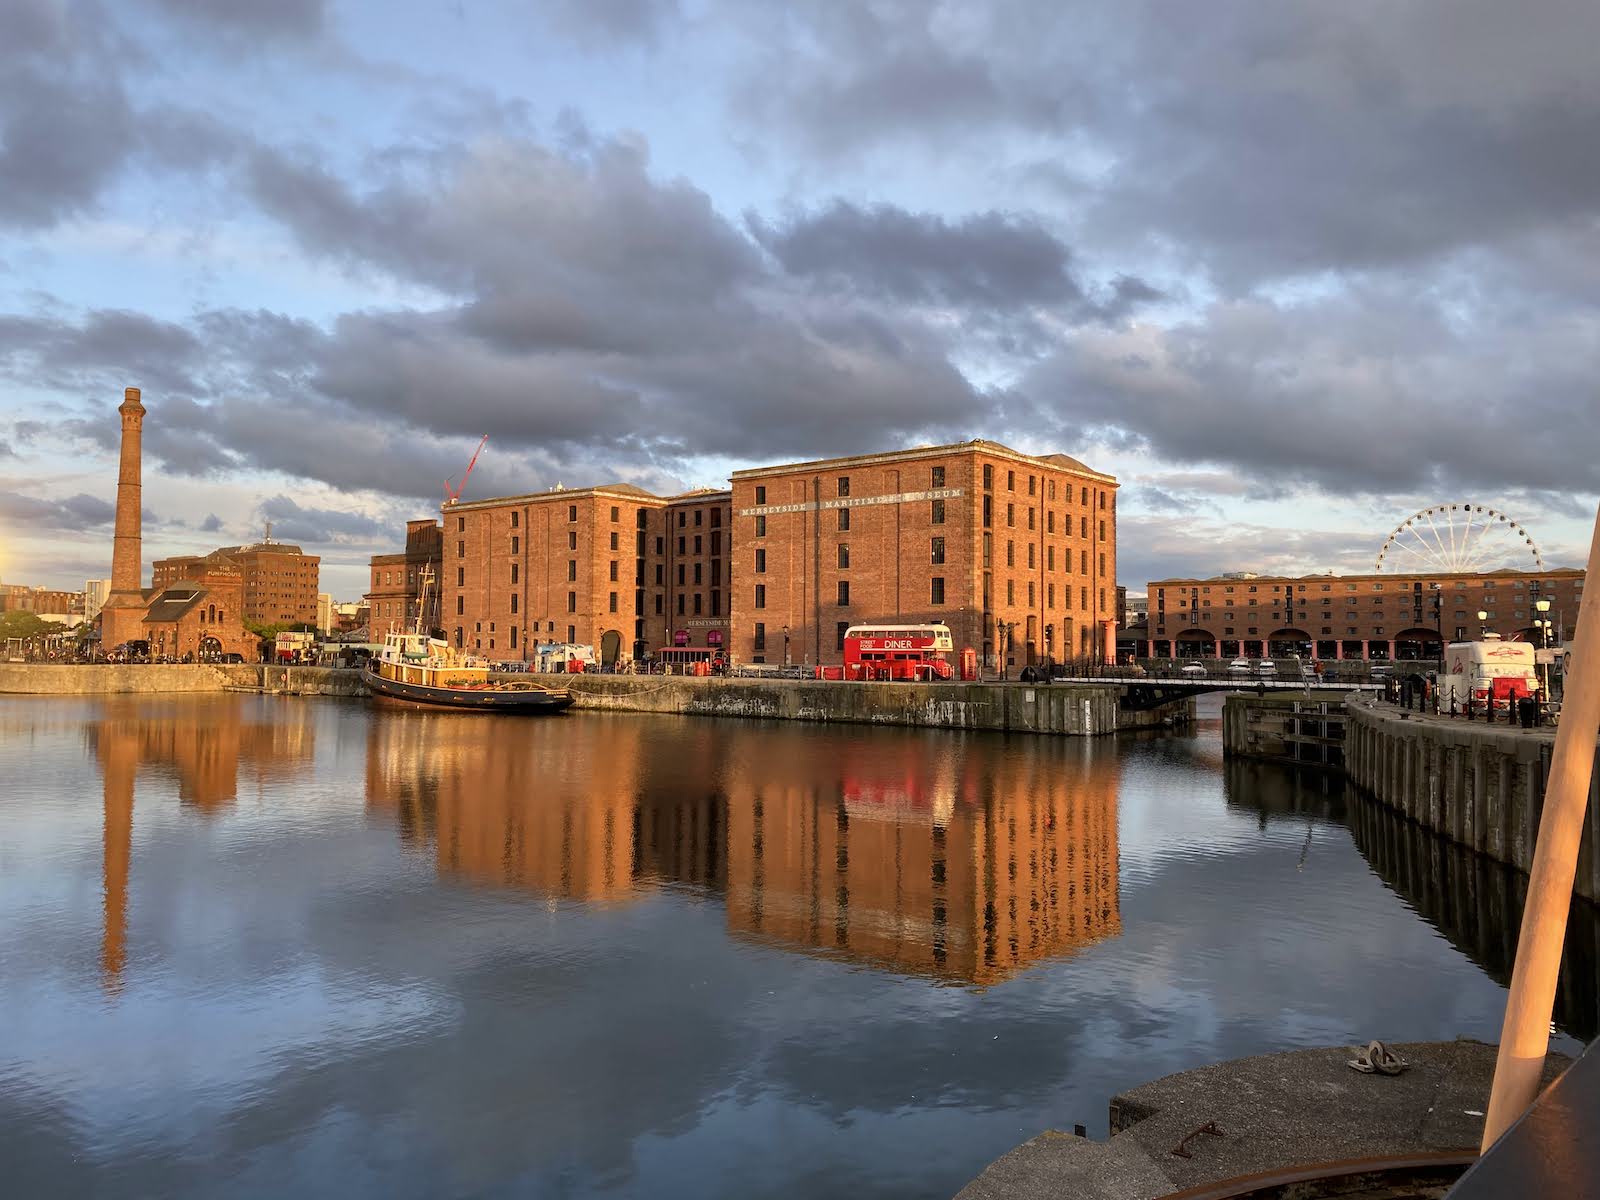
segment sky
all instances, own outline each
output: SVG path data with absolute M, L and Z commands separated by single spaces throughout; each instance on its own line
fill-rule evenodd
M 488 434 L 467 498 L 623 480 L 664 491 L 715 484 L 742 467 L 985 436 L 1033 453 L 1066 452 L 1118 477 L 1120 583 L 1195 573 L 1369 569 L 1390 531 L 1423 507 L 1452 502 L 1494 506 L 1525 526 L 1546 566 L 1582 565 L 1600 488 L 1600 98 L 1600 7 L 1591 0 L 1073 3 L 1056 0 L 541 0 L 371 0 L 5 0 L 0 5 L 0 581 L 74 587 L 108 573 L 121 389 L 138 385 L 145 401 L 145 560 L 273 535 L 323 557 L 323 589 L 346 601 L 365 591 L 367 556 L 400 548 L 406 518 L 430 514 Z M 1526 562 L 1527 543 L 1507 537 L 1505 562 Z

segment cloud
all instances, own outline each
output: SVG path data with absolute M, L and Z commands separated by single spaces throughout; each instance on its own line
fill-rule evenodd
M 82 492 L 60 500 L 45 499 L 10 491 L 0 491 L 0 518 L 16 527 L 25 527 L 32 530 L 78 532 L 112 524 L 115 514 L 114 506 L 105 500 Z
M 631 44 L 654 46 L 665 28 L 681 17 L 678 0 L 548 0 L 542 11 L 552 26 L 586 48 L 601 51 Z
M 210 533 L 220 532 L 223 528 L 223 521 L 214 513 L 208 513 L 198 528 L 201 532 Z
M 1215 304 L 1194 321 L 1165 328 L 1151 325 L 1072 331 L 1058 354 L 1023 377 L 1019 387 L 1050 402 L 1043 406 L 1060 431 L 1127 437 L 1147 454 L 1166 463 L 1226 466 L 1253 488 L 1322 489 L 1333 493 L 1470 495 L 1487 501 L 1503 490 L 1600 492 L 1600 467 L 1588 449 L 1600 441 L 1600 406 L 1595 403 L 1591 366 L 1600 347 L 1600 325 L 1590 316 L 1553 317 L 1530 331 L 1517 315 L 1486 311 L 1463 320 L 1451 295 L 1414 296 L 1401 289 L 1354 288 L 1323 298 L 1286 304 L 1259 300 Z
M 374 539 L 389 535 L 392 531 L 389 525 L 365 514 L 350 511 L 303 506 L 288 496 L 278 495 L 263 500 L 259 506 L 259 514 L 273 522 L 275 539 L 316 545 L 354 539 Z
M 145 0 L 168 15 L 211 31 L 251 38 L 276 37 L 308 38 L 322 31 L 327 21 L 326 0 L 272 0 L 268 4 L 255 0 Z

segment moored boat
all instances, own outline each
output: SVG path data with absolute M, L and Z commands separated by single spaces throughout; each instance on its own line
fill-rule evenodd
M 573 704 L 571 692 L 523 680 L 491 680 L 488 663 L 456 652 L 445 642 L 418 632 L 386 634 L 383 649 L 369 661 L 365 679 L 374 696 L 418 704 L 484 711 L 542 714 L 561 712 Z

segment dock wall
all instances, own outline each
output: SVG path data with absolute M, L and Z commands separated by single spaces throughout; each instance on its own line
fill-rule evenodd
M 1410 714 L 1388 705 L 1349 704 L 1344 748 L 1348 778 L 1365 793 L 1423 827 L 1523 872 L 1530 870 L 1554 739 L 1553 732 Z M 1593 775 L 1574 891 L 1589 901 L 1600 901 L 1600 864 L 1594 851 L 1600 836 L 1600 772 Z
M 1144 713 L 1119 708 L 1120 690 L 1112 686 L 1040 685 L 964 683 L 921 684 L 598 675 L 516 675 L 573 691 L 578 709 L 1021 732 L 1063 736 L 1093 736 L 1131 729 L 1155 728 L 1192 719 L 1193 700 L 1181 700 Z M 254 664 L 214 665 L 128 665 L 0 664 L 0 692 L 42 695 L 250 691 L 295 695 L 362 696 L 367 690 L 359 670 Z

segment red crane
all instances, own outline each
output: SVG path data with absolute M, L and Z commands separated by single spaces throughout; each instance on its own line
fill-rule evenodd
M 459 486 L 455 485 L 447 478 L 444 484 L 444 489 L 446 498 L 445 505 L 453 505 L 458 501 L 464 489 L 481 452 L 488 439 L 487 433 L 480 442 L 471 459 Z

